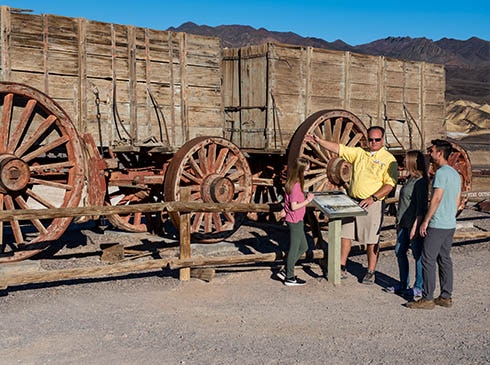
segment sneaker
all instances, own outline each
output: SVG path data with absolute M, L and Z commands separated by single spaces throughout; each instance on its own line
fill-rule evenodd
M 341 270 L 341 279 L 347 279 L 348 277 L 347 270 Z
M 277 278 L 278 278 L 282 281 L 285 281 L 286 277 L 286 272 L 284 268 L 280 269 L 276 274 Z
M 416 301 L 408 302 L 406 303 L 406 307 L 412 309 L 434 309 L 435 305 L 434 300 L 427 300 L 423 298 L 420 299 Z
M 285 285 L 288 286 L 301 286 L 306 284 L 306 281 L 301 279 L 297 277 L 293 277 L 295 278 L 286 278 L 284 282 Z
M 444 298 L 440 296 L 434 300 L 435 305 L 436 305 L 448 308 L 452 307 L 452 298 Z
M 422 290 L 418 288 L 414 287 L 412 289 L 412 294 L 414 299 L 420 299 L 422 296 Z
M 391 294 L 396 294 L 398 290 L 397 289 L 395 286 L 393 286 L 389 287 L 383 288 L 383 292 L 384 291 Z
M 397 285 L 396 285 L 388 287 L 384 288 L 383 287 L 383 291 L 388 292 L 386 293 L 401 295 L 399 294 L 404 294 L 404 290 L 400 289 L 401 288 Z
M 371 285 L 374 284 L 375 280 L 375 276 L 374 271 L 370 271 L 368 270 L 364 277 L 362 281 L 363 284 Z

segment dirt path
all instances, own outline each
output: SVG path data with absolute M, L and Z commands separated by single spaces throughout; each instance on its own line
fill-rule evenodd
M 2 320 L 0 324 L 0 364 L 110 364 L 308 364 L 333 363 L 354 364 L 365 363 L 378 364 L 395 363 L 481 364 L 490 362 L 490 270 L 490 243 L 486 240 L 477 242 L 467 241 L 453 247 L 455 275 L 454 308 L 439 308 L 427 311 L 405 309 L 403 298 L 383 292 L 382 287 L 391 284 L 398 274 L 393 248 L 381 252 L 375 286 L 366 286 L 357 281 L 364 274 L 365 254 L 353 255 L 349 264 L 350 277 L 337 288 L 326 281 L 318 265 L 307 262 L 296 273 L 309 282 L 306 286 L 290 288 L 275 280 L 270 267 L 257 267 L 253 270 L 220 270 L 210 283 L 193 278 L 190 282 L 178 282 L 175 272 L 133 275 L 119 279 L 91 280 L 11 288 L 6 296 L 0 297 Z M 257 227 L 246 226 L 241 228 L 243 240 L 259 248 L 269 239 L 283 240 L 286 231 L 276 230 L 277 237 L 272 238 L 271 232 Z M 476 215 L 459 219 L 488 227 L 490 223 L 489 215 Z

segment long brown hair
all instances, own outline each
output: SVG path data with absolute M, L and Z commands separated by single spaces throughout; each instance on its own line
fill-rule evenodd
M 428 176 L 426 159 L 424 155 L 421 151 L 417 150 L 411 150 L 406 153 L 405 164 L 405 168 L 407 169 L 409 176 L 417 178 L 422 177 L 428 181 Z
M 295 183 L 299 181 L 301 188 L 302 192 L 304 189 L 304 173 L 309 165 L 309 161 L 307 159 L 300 157 L 294 161 L 292 165 L 288 169 L 288 176 L 285 185 L 285 190 L 287 194 L 290 194 Z

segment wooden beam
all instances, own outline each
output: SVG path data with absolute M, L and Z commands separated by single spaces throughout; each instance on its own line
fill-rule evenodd
M 183 259 L 173 258 L 149 260 L 141 262 L 127 262 L 101 266 L 86 267 L 71 269 L 51 270 L 47 271 L 15 273 L 10 274 L 5 272 L 0 276 L 0 289 L 5 289 L 10 286 L 61 281 L 113 276 L 138 272 L 141 271 L 151 271 L 168 267 L 171 269 L 176 269 L 198 267 L 217 267 L 232 266 L 237 264 L 265 262 L 273 262 L 284 259 L 285 253 L 281 251 L 276 253 L 236 255 L 216 257 L 199 257 Z M 323 250 L 315 250 L 307 255 L 303 254 L 299 259 L 320 259 L 324 258 L 324 254 Z
M 159 259 L 142 262 L 128 262 L 110 265 L 98 266 L 69 269 L 54 270 L 35 272 L 11 273 L 13 274 L 3 273 L 0 280 L 0 289 L 4 289 L 9 286 L 18 285 L 50 282 L 88 278 L 104 277 L 132 273 L 140 271 L 150 271 L 167 267 L 170 262 L 176 258 L 169 259 Z
M 258 212 L 271 212 L 280 211 L 283 207 L 279 204 L 264 204 L 242 203 L 214 203 L 184 202 L 177 201 L 173 202 L 153 203 L 115 206 L 99 206 L 68 208 L 36 209 L 8 210 L 0 211 L 0 221 L 41 219 L 45 219 L 67 217 L 92 216 L 101 216 L 116 214 L 123 214 L 145 212 L 173 211 L 182 212 L 249 212 L 253 211 Z

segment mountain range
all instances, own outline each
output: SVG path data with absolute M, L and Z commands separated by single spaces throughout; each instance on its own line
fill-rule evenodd
M 318 38 L 304 37 L 292 32 L 282 32 L 270 31 L 263 28 L 256 29 L 250 26 L 242 25 L 224 25 L 213 27 L 187 22 L 176 28 L 172 27 L 166 30 L 216 37 L 220 38 L 223 46 L 233 48 L 262 44 L 268 42 L 275 42 L 350 52 L 373 55 L 380 55 L 400 59 L 444 64 L 446 69 L 446 97 L 447 101 L 465 100 L 483 104 L 490 104 L 490 42 L 476 37 L 465 40 L 460 40 L 445 38 L 435 41 L 425 38 L 397 37 L 391 37 L 356 46 L 352 46 L 340 40 L 329 42 Z

